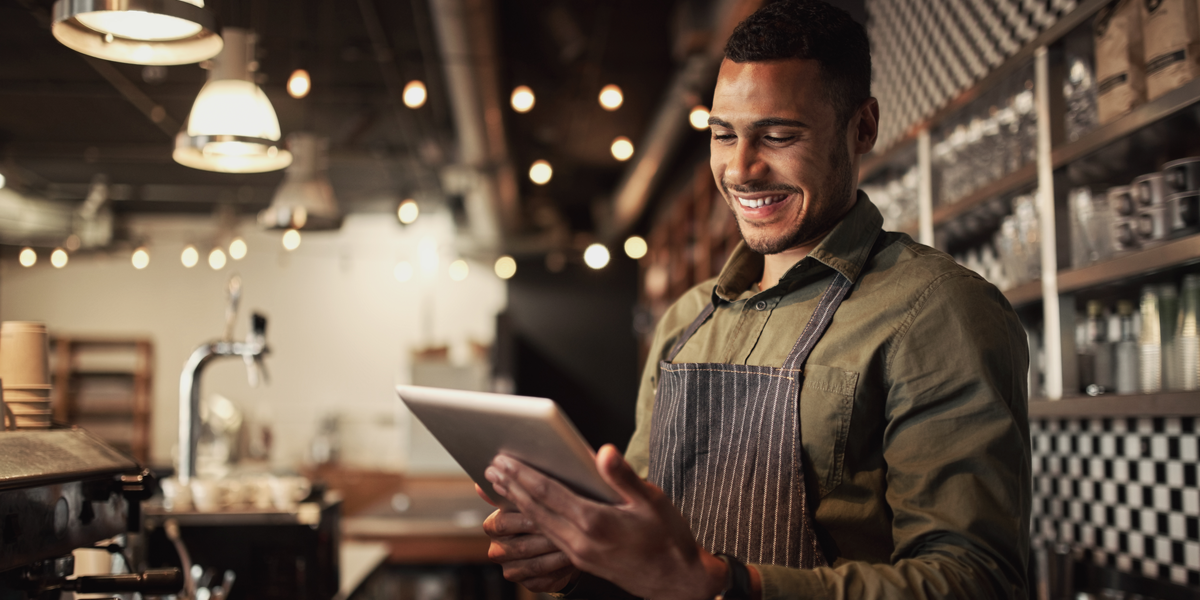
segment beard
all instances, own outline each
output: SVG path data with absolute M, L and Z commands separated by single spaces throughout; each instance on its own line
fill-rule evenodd
M 833 228 L 846 212 L 846 201 L 853 192 L 854 183 L 847 154 L 847 145 L 844 136 L 837 136 L 838 142 L 829 157 L 831 168 L 818 188 L 807 198 L 808 202 L 790 230 L 773 238 L 747 235 L 747 226 L 734 208 L 740 235 L 750 248 L 756 252 L 765 255 L 777 254 L 813 241 Z M 730 190 L 746 194 L 765 192 L 780 192 L 792 195 L 792 201 L 799 202 L 804 193 L 799 187 L 783 184 L 743 185 L 731 186 L 722 179 L 720 184 L 726 197 L 736 204 Z

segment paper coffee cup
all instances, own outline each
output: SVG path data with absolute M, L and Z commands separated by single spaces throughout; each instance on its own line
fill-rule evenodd
M 43 385 L 49 384 L 48 351 L 48 338 L 45 325 L 41 323 L 16 321 L 7 321 L 0 324 L 0 378 L 6 387 L 12 386 Z

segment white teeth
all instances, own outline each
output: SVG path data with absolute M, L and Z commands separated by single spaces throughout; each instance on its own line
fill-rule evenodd
M 776 196 L 756 200 L 752 199 L 738 198 L 739 203 L 743 206 L 749 208 L 760 208 L 782 200 L 786 196 Z

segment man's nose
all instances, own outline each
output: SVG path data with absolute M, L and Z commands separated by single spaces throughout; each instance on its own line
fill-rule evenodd
M 725 178 L 728 182 L 733 184 L 748 182 L 762 178 L 768 170 L 767 165 L 761 160 L 761 156 L 756 144 L 745 140 L 739 140 L 732 149 L 726 165 Z

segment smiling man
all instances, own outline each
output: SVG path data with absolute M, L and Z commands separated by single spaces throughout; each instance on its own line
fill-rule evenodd
M 504 566 L 505 576 L 536 591 L 564 591 L 568 597 L 677 599 L 804 598 L 1026 598 L 1030 491 L 1026 382 L 1028 355 L 1024 333 L 1010 306 L 995 288 L 942 253 L 881 229 L 881 214 L 855 185 L 859 161 L 875 144 L 880 107 L 870 95 L 870 58 L 865 31 L 844 13 L 819 2 L 782 0 L 770 3 L 738 26 L 728 43 L 715 90 L 710 122 L 712 173 L 745 238 L 716 278 L 689 291 L 668 310 L 658 325 L 639 398 L 637 428 L 624 458 L 610 444 L 597 453 L 597 468 L 624 500 L 615 506 L 592 502 L 508 456 L 496 457 L 487 477 L 520 511 L 496 511 L 483 526 L 493 540 L 489 555 Z

